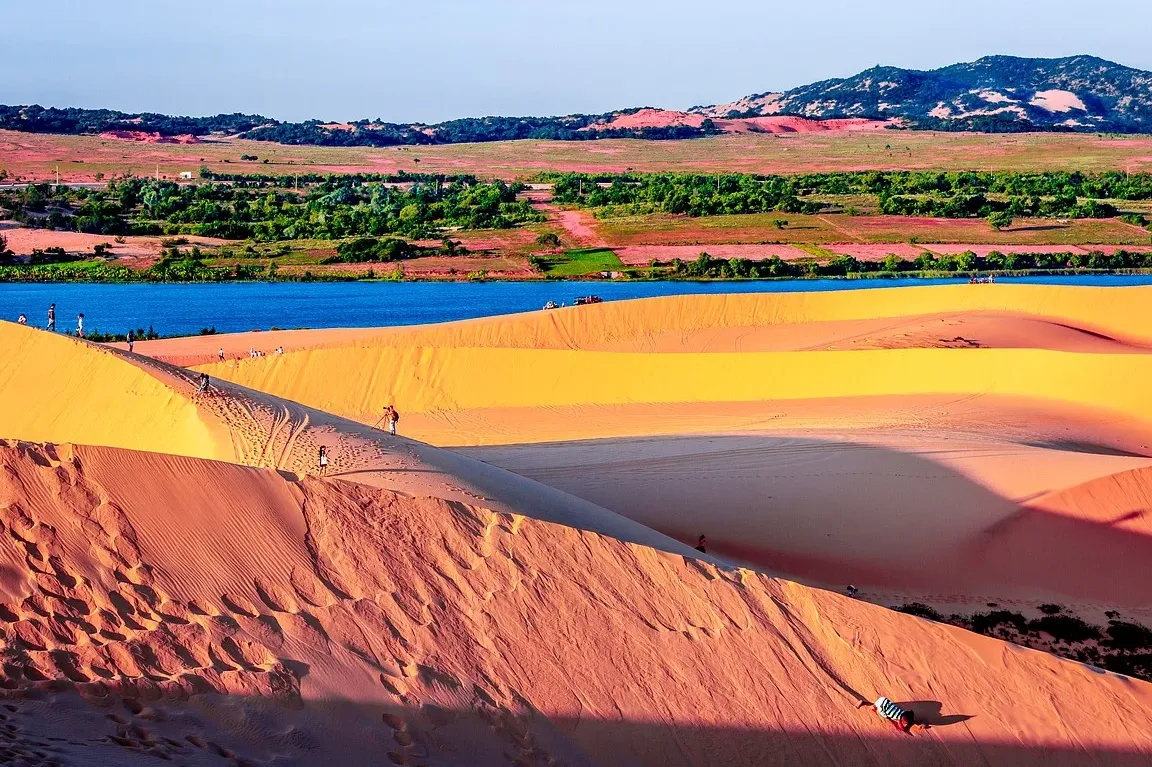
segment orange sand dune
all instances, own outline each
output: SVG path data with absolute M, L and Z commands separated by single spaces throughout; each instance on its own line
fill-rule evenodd
M 319 445 L 326 445 L 331 459 L 329 474 L 362 483 L 457 502 L 481 501 L 497 511 L 530 514 L 552 521 L 582 527 L 627 540 L 683 553 L 691 550 L 638 524 L 582 500 L 461 455 L 402 438 L 388 438 L 379 430 L 217 380 L 210 396 L 196 395 L 194 374 L 147 358 L 9 323 L 0 323 L 0 426 L 8 437 L 36 441 L 66 441 L 70 436 L 93 444 L 216 459 L 279 470 L 302 476 L 316 471 Z
M 14 763 L 152 764 L 161 759 L 190 764 L 663 765 L 924 764 L 1146 764 L 1152 757 L 1152 685 L 798 585 L 470 504 L 424 499 L 335 480 L 285 478 L 274 471 L 109 448 L 0 444 L 3 540 L 0 550 L 2 753 Z M 858 703 L 883 693 L 915 711 L 931 728 L 911 736 L 897 733 Z
M 407 432 L 440 445 L 489 447 L 469 454 L 551 485 L 691 544 L 702 531 L 725 556 L 807 581 L 841 587 L 846 581 L 889 592 L 946 594 L 953 602 L 1056 598 L 1085 604 L 1142 608 L 1150 603 L 1144 540 L 1127 535 L 1114 547 L 1098 521 L 1083 520 L 1084 539 L 1098 542 L 1082 555 L 1055 544 L 1042 551 L 1011 533 L 1023 503 L 1072 485 L 1152 464 L 1152 408 L 1143 383 L 1152 377 L 1146 290 L 964 285 L 832 294 L 691 297 L 629 302 L 428 327 L 391 329 L 347 344 L 304 349 L 278 357 L 208 365 L 212 374 L 358 421 L 372 422 L 385 402 L 397 403 Z M 1113 561 L 1090 577 L 1062 564 L 1072 560 Z M 1024 516 L 1049 532 L 1062 521 L 1032 510 Z

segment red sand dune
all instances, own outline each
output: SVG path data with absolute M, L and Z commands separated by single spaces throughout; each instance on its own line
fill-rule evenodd
M 835 118 L 822 120 L 791 116 L 766 116 L 753 118 L 715 119 L 714 124 L 723 131 L 730 133 L 745 133 L 752 132 L 778 134 L 869 131 L 884 130 L 899 121 L 893 120 L 878 120 L 862 118 Z
M 113 130 L 100 133 L 100 138 L 122 140 L 144 143 L 167 144 L 194 144 L 201 143 L 201 138 L 191 134 L 166 136 L 155 132 L 124 130 Z
M 0 449 L 5 495 L 3 565 L 4 727 L 0 749 L 96 764 L 211 763 L 501 765 L 568 765 L 1011 764 L 1143 764 L 1152 754 L 1152 686 L 863 603 L 763 576 L 477 506 L 418 498 L 334 480 L 285 478 L 275 472 L 193 459 L 104 448 L 7 444 Z M 905 705 L 932 729 L 898 734 L 860 704 L 882 693 Z
M 713 119 L 713 124 L 725 133 L 768 133 L 777 134 L 884 130 L 897 121 L 891 120 L 877 120 L 862 118 L 839 118 L 824 120 L 812 119 L 794 116 L 765 116 L 748 118 Z M 681 126 L 700 127 L 706 119 L 704 115 L 671 110 L 646 108 L 630 114 L 620 114 L 607 121 L 591 125 L 581 130 L 663 128 Z

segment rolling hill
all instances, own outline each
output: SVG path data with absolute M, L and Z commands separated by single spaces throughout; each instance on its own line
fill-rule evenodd
M 781 92 L 756 94 L 727 104 L 693 108 L 692 112 L 715 118 L 745 118 L 784 114 L 820 119 L 841 118 L 901 118 L 909 128 L 1009 132 L 1040 129 L 1090 130 L 1144 133 L 1152 129 L 1152 73 L 1127 67 L 1094 56 L 1079 56 L 1049 59 L 991 56 L 926 72 L 881 65 L 847 78 L 827 80 Z

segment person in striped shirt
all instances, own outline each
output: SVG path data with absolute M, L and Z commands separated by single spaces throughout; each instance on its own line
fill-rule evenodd
M 912 727 L 916 724 L 914 713 L 903 709 L 886 697 L 880 696 L 872 706 L 879 716 L 888 721 L 899 730 L 911 734 Z

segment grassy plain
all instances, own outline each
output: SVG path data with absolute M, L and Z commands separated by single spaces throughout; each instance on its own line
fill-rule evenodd
M 603 219 L 596 222 L 596 229 L 609 246 L 726 244 L 906 243 L 913 239 L 922 243 L 962 243 L 1004 245 L 1148 245 L 1151 237 L 1147 231 L 1114 219 L 1021 219 L 1008 229 L 996 232 L 982 219 L 943 219 L 885 216 L 811 215 L 767 213 L 690 218 L 684 216 L 652 215 Z M 774 221 L 787 221 L 783 228 L 777 228 Z
M 483 177 L 518 178 L 549 170 L 621 172 L 626 171 L 670 171 L 790 173 L 859 169 L 1038 170 L 1152 170 L 1152 137 L 1048 133 L 1004 135 L 894 131 L 879 133 L 738 134 L 680 141 L 603 140 L 580 142 L 526 141 L 391 148 L 289 146 L 231 139 L 214 139 L 191 145 L 145 143 L 95 136 L 63 136 L 0 131 L 0 166 L 15 178 L 53 180 L 58 166 L 62 179 L 77 182 L 126 173 L 175 177 L 182 171 L 195 171 L 202 165 L 223 172 L 398 172 L 473 173 Z M 243 154 L 258 156 L 256 163 L 239 160 Z

